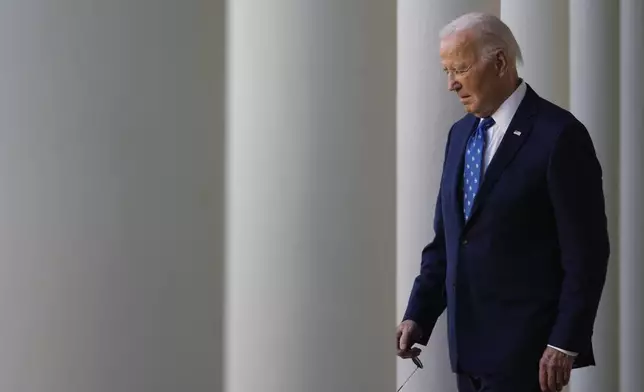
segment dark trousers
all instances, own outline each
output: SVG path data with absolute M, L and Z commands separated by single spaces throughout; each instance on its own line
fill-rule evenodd
M 458 374 L 457 378 L 458 392 L 541 392 L 538 376 L 539 373 L 531 372 L 525 375 L 499 376 L 485 376 L 481 377 L 465 374 Z

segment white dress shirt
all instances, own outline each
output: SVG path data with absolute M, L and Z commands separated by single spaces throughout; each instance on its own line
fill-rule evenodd
M 484 156 L 484 162 L 483 171 L 485 172 L 498 148 L 520 104 L 526 95 L 527 85 L 522 81 L 515 91 L 503 103 L 491 117 L 494 120 L 495 124 L 487 130 L 486 137 L 486 146 Z
M 486 145 L 484 153 L 484 161 L 483 172 L 484 174 L 500 145 L 503 138 L 520 104 L 526 95 L 527 86 L 523 80 L 515 91 L 504 102 L 492 116 L 495 124 L 487 130 L 486 137 Z M 572 356 L 577 356 L 577 353 L 572 352 L 549 345 L 548 346 Z

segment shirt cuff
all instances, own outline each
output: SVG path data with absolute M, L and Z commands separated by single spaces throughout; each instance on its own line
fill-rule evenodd
M 565 350 L 562 349 L 551 345 L 548 345 L 548 347 L 550 347 L 554 349 L 564 353 L 570 356 L 575 357 L 579 354 L 577 353 Z

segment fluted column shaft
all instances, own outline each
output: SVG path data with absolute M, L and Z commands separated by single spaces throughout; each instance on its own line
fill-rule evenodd
M 94 392 L 203 392 L 222 391 L 222 300 L 223 131 L 224 1 L 92 0 L 5 0 L 0 7 L 0 122 L 0 312 L 1 316 L 0 387 L 1 391 Z
M 644 307 L 642 303 L 644 296 L 644 209 L 642 201 L 644 190 L 644 111 L 642 107 L 644 100 L 644 78 L 642 72 L 644 61 L 644 29 L 641 24 L 644 19 L 644 4 L 638 0 L 622 0 L 620 6 L 620 138 L 621 168 L 620 185 L 621 189 L 620 208 L 620 285 L 620 373 L 621 391 L 640 391 L 644 382 L 644 373 L 641 368 L 644 361 Z
M 255 0 L 230 1 L 228 108 L 229 106 L 227 223 L 226 392 L 301 392 L 358 391 L 389 392 L 395 390 L 394 316 L 395 312 L 395 143 L 396 3 L 388 0 L 336 1 L 307 0 L 259 2 Z
M 520 68 L 520 74 L 536 91 L 540 95 L 565 108 L 569 108 L 569 47 L 568 43 L 569 31 L 569 7 L 568 0 L 502 0 L 501 5 L 501 18 L 509 26 L 523 51 L 524 66 Z
M 593 343 L 598 366 L 575 370 L 573 374 L 571 392 L 599 392 L 619 390 L 619 288 L 618 284 L 619 272 L 619 111 L 619 75 L 615 67 L 619 56 L 619 4 L 613 0 L 570 0 L 570 110 L 588 129 L 592 137 L 603 171 L 604 189 L 612 250 L 607 278 L 594 328 Z

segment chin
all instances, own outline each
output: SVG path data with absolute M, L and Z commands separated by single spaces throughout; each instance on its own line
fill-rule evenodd
M 476 112 L 476 108 L 475 108 L 470 105 L 463 105 L 464 109 L 464 110 L 466 113 L 470 113 L 474 114 Z

